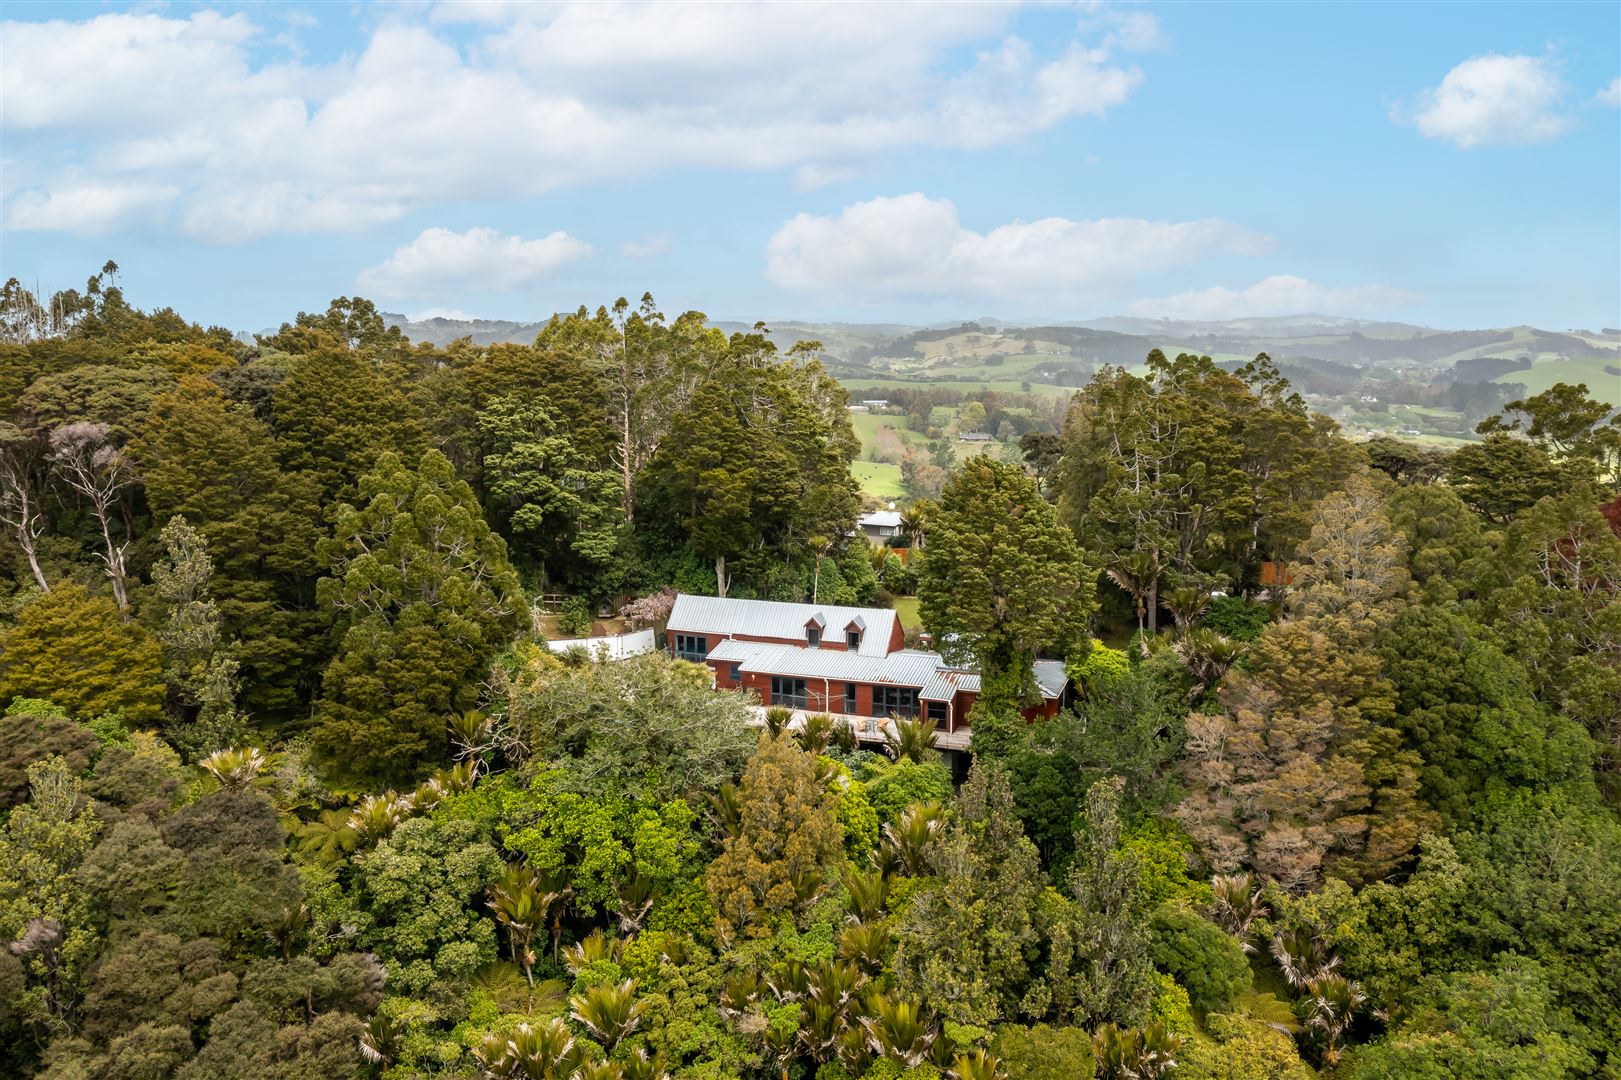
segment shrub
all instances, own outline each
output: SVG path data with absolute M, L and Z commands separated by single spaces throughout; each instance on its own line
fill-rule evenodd
M 1235 937 L 1190 910 L 1172 905 L 1164 905 L 1155 911 L 1150 923 L 1152 959 L 1158 968 L 1174 977 L 1187 991 L 1193 1008 L 1201 1015 L 1224 1009 L 1251 984 L 1251 972 L 1241 945 Z

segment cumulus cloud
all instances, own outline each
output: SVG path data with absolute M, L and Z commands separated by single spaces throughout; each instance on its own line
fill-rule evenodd
M 1594 97 L 1594 102 L 1601 105 L 1612 108 L 1621 108 L 1621 77 L 1617 77 L 1606 87 L 1598 91 Z
M 830 217 L 801 214 L 785 222 L 769 240 L 766 251 L 766 277 L 783 287 L 826 294 L 860 293 L 890 296 L 960 297 L 1009 296 L 1047 300 L 1064 299 L 1218 253 L 1249 255 L 1269 250 L 1270 238 L 1218 219 L 1173 222 L 1126 218 L 1077 220 L 1055 217 L 1004 224 L 983 233 L 963 227 L 953 202 L 914 193 L 859 202 Z
M 177 186 L 157 184 L 109 184 L 91 183 L 60 187 L 48 193 L 26 191 L 7 200 L 6 225 L 10 229 L 63 231 L 94 236 L 139 221 L 155 222 L 161 219 L 164 209 L 181 193 Z
M 1326 286 L 1294 275 L 1275 275 L 1237 291 L 1220 286 L 1184 292 L 1165 298 L 1140 300 L 1130 306 L 1129 313 L 1141 316 L 1193 320 L 1221 320 L 1234 318 L 1310 314 L 1331 314 L 1375 317 L 1388 316 L 1392 310 L 1410 306 L 1422 299 L 1418 294 L 1382 285 Z
M 387 299 L 456 293 L 517 291 L 540 282 L 564 265 L 589 255 L 591 247 L 560 230 L 540 239 L 527 240 L 517 236 L 505 235 L 486 227 L 474 227 L 460 234 L 444 228 L 427 228 L 410 244 L 400 247 L 380 265 L 361 271 L 357 284 L 363 292 Z
M 1554 139 L 1571 129 L 1571 119 L 1562 112 L 1565 88 L 1546 58 L 1492 53 L 1466 60 L 1447 73 L 1440 85 L 1421 94 L 1412 107 L 1398 107 L 1392 113 L 1397 120 L 1410 122 L 1425 136 L 1449 141 L 1462 149 L 1495 144 L 1515 145 L 1532 144 Z
M 1126 100 L 1143 75 L 1121 55 L 1154 37 L 1155 23 L 1137 18 L 1077 29 L 1072 40 L 1030 44 L 1011 32 L 1015 8 L 998 4 L 909 5 L 519 4 L 490 3 L 396 12 L 373 28 L 359 52 L 316 65 L 269 47 L 275 35 L 241 14 L 104 13 L 83 21 L 5 22 L 0 111 L 8 142 L 7 196 L 47 200 L 66 187 L 85 184 L 177 186 L 174 222 L 189 235 L 224 242 L 273 233 L 364 228 L 442 200 L 524 198 L 564 186 L 672 167 L 802 170 L 800 180 L 834 176 L 896 146 L 983 148 L 1026 137 L 1076 117 L 1101 115 Z

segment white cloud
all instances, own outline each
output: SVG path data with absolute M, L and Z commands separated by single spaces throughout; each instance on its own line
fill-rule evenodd
M 1612 108 L 1621 108 L 1621 77 L 1617 77 L 1606 87 L 1596 93 L 1593 100 L 1597 104 Z
M 834 216 L 799 215 L 784 223 L 767 243 L 765 276 L 782 287 L 828 294 L 860 293 L 890 296 L 980 297 L 991 296 L 1054 300 L 1112 287 L 1137 275 L 1184 264 L 1218 253 L 1258 254 L 1270 249 L 1270 238 L 1215 218 L 1174 223 L 1122 217 L 1079 221 L 1056 217 L 1001 225 L 983 234 L 963 227 L 953 202 L 914 193 L 856 203 Z
M 404 8 L 383 19 L 357 52 L 318 66 L 269 47 L 275 35 L 241 14 L 103 14 L 87 20 L 4 24 L 0 116 L 8 141 L 7 192 L 41 199 L 74 184 L 179 186 L 174 222 L 186 233 L 221 243 L 271 233 L 364 228 L 443 200 L 525 198 L 563 187 L 673 167 L 800 170 L 801 183 L 833 177 L 897 146 L 979 148 L 1021 139 L 1077 117 L 1101 115 L 1126 100 L 1143 75 L 1116 54 L 1144 42 L 1150 24 L 1110 18 L 1038 49 L 1009 32 L 1016 8 L 998 4 L 915 5 L 638 3 L 492 4 L 435 7 L 424 20 Z
M 859 175 L 859 170 L 849 166 L 812 164 L 801 165 L 795 172 L 794 190 L 802 193 L 816 190 L 853 179 Z
M 1373 317 L 1388 316 L 1393 309 L 1411 306 L 1422 300 L 1418 294 L 1382 285 L 1326 286 L 1293 275 L 1274 275 L 1239 291 L 1218 287 L 1184 292 L 1165 298 L 1140 300 L 1130 305 L 1129 313 L 1142 316 L 1194 320 L 1221 320 L 1234 318 L 1308 314 L 1356 315 Z
M 49 193 L 26 191 L 6 199 L 6 226 L 10 229 L 64 231 L 85 235 L 101 234 L 136 221 L 158 221 L 165 209 L 181 192 L 177 186 L 156 184 L 109 184 L 92 183 L 57 188 Z
M 1551 140 L 1569 131 L 1571 120 L 1561 112 L 1565 89 L 1547 59 L 1520 55 L 1487 54 L 1464 61 L 1448 72 L 1439 86 L 1421 94 L 1411 112 L 1410 121 L 1424 136 L 1450 141 L 1462 149 L 1494 144 L 1531 144 Z M 1408 118 L 1400 107 L 1392 113 L 1399 121 Z
M 645 259 L 657 257 L 668 253 L 672 245 L 672 236 L 668 233 L 661 232 L 646 235 L 638 239 L 624 242 L 619 246 L 620 253 L 628 258 Z
M 457 293 L 517 291 L 540 282 L 564 265 L 589 255 L 591 247 L 561 231 L 533 240 L 498 233 L 490 228 L 474 227 L 461 234 L 442 228 L 427 228 L 412 243 L 398 248 L 383 264 L 361 271 L 357 284 L 362 291 L 382 298 L 419 297 Z

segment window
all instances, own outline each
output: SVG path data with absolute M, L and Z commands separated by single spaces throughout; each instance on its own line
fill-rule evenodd
M 927 712 L 928 718 L 943 723 L 947 721 L 947 706 L 945 702 L 937 701 L 929 701 L 927 708 Z
M 805 679 L 777 676 L 771 676 L 770 705 L 794 708 L 805 708 L 808 704 Z
M 884 716 L 892 714 L 905 717 L 915 717 L 918 712 L 919 691 L 915 688 L 883 686 L 874 686 L 873 691 L 873 716 Z
M 704 660 L 709 651 L 707 636 L 678 633 L 675 636 L 675 653 L 678 658 L 700 662 Z
M 821 629 L 815 625 L 806 627 L 806 637 L 808 645 L 813 648 L 819 647 L 821 640 Z
M 848 649 L 852 651 L 859 650 L 862 636 L 861 631 L 857 630 L 848 630 L 846 633 L 846 641 Z
M 847 714 L 855 714 L 857 710 L 857 685 L 853 683 L 847 682 L 844 685 L 844 712 Z
M 732 663 L 729 668 L 729 681 L 736 683 L 741 682 L 741 667 L 740 663 Z

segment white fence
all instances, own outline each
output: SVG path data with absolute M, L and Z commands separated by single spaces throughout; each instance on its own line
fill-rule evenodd
M 548 641 L 547 646 L 552 652 L 561 654 L 576 648 L 582 649 L 598 660 L 621 660 L 651 652 L 655 650 L 655 638 L 653 629 L 645 629 L 634 633 L 600 637 Z

